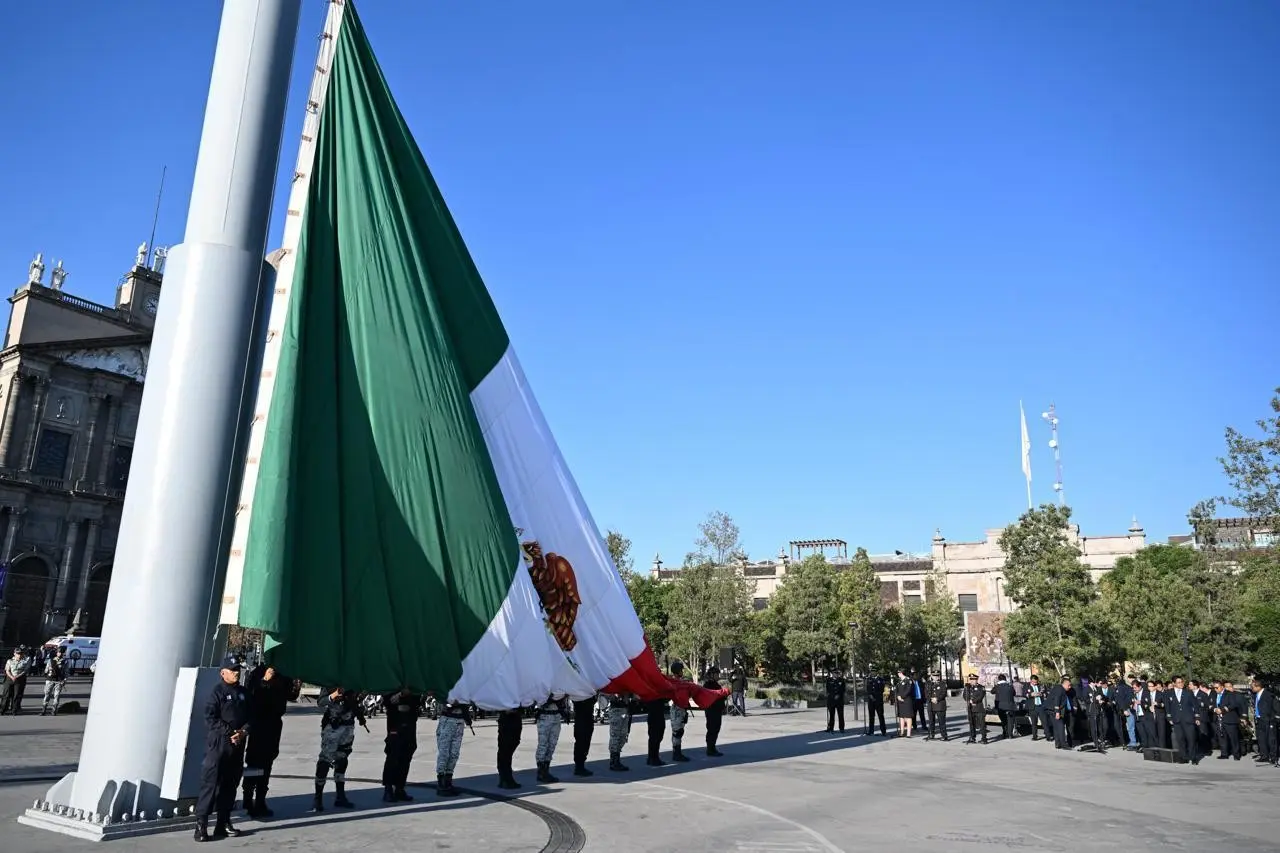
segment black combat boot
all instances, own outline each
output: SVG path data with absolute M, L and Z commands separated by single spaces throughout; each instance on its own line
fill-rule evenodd
M 274 812 L 266 805 L 266 796 L 268 788 L 269 774 L 266 774 L 258 779 L 255 790 L 255 816 L 259 819 L 274 817 Z
M 384 791 L 382 799 L 383 802 L 391 803 L 396 801 L 395 790 L 394 786 L 389 784 L 384 786 Z
M 646 762 L 648 766 L 665 766 L 667 762 L 661 759 L 658 748 L 651 748 Z
M 610 757 L 609 770 L 617 772 L 622 772 L 630 770 L 626 765 L 622 764 L 620 757 L 620 752 L 611 752 Z
M 715 744 L 711 743 L 707 748 L 706 753 L 708 757 L 721 757 L 725 754 L 718 750 Z
M 437 796 L 442 797 L 449 797 L 456 796 L 458 792 L 452 788 L 450 776 L 446 774 L 438 774 L 436 790 Z
M 345 780 L 335 780 L 335 784 L 336 794 L 334 803 L 335 807 L 344 808 L 354 808 L 355 804 L 347 798 L 345 791 Z
M 573 772 L 573 776 L 584 777 L 589 777 L 594 775 L 592 771 L 585 766 L 585 762 L 576 762 Z
M 453 773 L 447 773 L 445 776 L 445 783 L 449 792 L 448 796 L 458 796 L 461 792 L 455 786 L 453 781 L 454 775 Z
M 499 779 L 498 786 L 501 789 L 513 790 L 519 789 L 523 786 L 515 780 L 511 766 L 508 764 L 498 768 Z
M 396 802 L 411 802 L 415 799 L 412 795 L 408 794 L 403 785 L 398 785 L 395 789 L 394 794 Z
M 555 783 L 559 782 L 558 778 L 553 776 L 549 771 L 550 762 L 537 762 L 537 782 L 542 783 Z
M 323 802 L 323 793 L 325 786 L 324 780 L 315 782 L 315 790 L 312 809 L 317 812 L 321 812 L 325 810 Z
M 679 762 L 689 762 L 691 759 L 683 753 L 681 746 L 673 746 L 672 753 L 673 751 L 673 760 Z

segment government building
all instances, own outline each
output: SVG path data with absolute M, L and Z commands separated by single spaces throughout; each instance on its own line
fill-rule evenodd
M 962 612 L 990 611 L 995 612 L 1013 609 L 1003 589 L 1004 554 L 998 545 L 1004 528 L 987 529 L 981 541 L 950 542 L 937 530 L 934 535 L 930 554 L 869 555 L 881 588 L 881 601 L 886 607 L 920 603 L 923 599 L 926 578 L 936 570 L 944 577 L 950 595 L 954 596 Z M 793 540 L 776 558 L 754 562 L 744 560 L 734 566 L 737 572 L 753 581 L 755 587 L 754 604 L 757 610 L 763 609 L 785 578 L 790 563 L 821 553 L 838 570 L 850 564 L 847 542 L 837 539 Z M 1081 561 L 1088 566 L 1095 581 L 1115 566 L 1119 558 L 1133 555 L 1147 545 L 1145 532 L 1135 519 L 1123 535 L 1084 536 L 1077 525 L 1070 526 L 1067 538 L 1081 551 Z M 680 571 L 661 568 L 661 559 L 656 559 L 650 575 L 663 580 L 673 580 Z
M 31 262 L 26 280 L 9 298 L 11 307 L 0 359 L 0 528 L 0 649 L 41 643 L 70 627 L 78 618 L 77 631 L 93 637 L 100 633 L 139 411 L 153 325 L 163 277 L 164 249 L 149 253 L 144 245 L 117 287 L 114 305 L 103 305 L 71 295 L 63 288 L 68 275 L 59 261 L 48 274 L 41 254 Z

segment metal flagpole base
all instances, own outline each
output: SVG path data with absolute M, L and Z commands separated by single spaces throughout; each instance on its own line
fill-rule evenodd
M 17 820 L 21 824 L 89 841 L 107 841 L 182 830 L 193 831 L 195 826 L 194 805 L 190 802 L 175 804 L 161 800 L 162 806 L 150 812 L 140 809 L 141 794 L 146 786 L 141 782 L 121 784 L 100 814 L 57 804 L 67 801 L 76 775 L 74 771 L 52 786 L 44 799 L 37 800 Z

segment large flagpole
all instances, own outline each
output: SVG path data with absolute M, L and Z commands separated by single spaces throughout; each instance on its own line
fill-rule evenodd
M 301 0 L 225 0 L 222 14 L 184 241 L 170 252 L 149 362 L 128 491 L 123 511 L 93 693 L 77 772 L 53 787 L 47 799 L 81 822 L 82 829 L 49 827 L 81 836 L 88 817 L 132 820 L 166 806 L 160 798 L 178 669 L 210 665 L 219 650 L 213 636 L 220 570 L 224 564 L 244 445 L 243 423 L 256 378 L 254 327 L 272 276 L 264 260 Z
M 1026 482 L 1027 501 L 1029 510 L 1033 509 L 1032 486 L 1032 474 L 1030 456 L 1031 444 L 1022 401 L 1020 400 L 1019 404 L 1020 412 L 1022 468 Z

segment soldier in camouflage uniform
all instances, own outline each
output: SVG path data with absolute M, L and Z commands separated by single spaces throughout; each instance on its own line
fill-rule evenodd
M 609 696 L 609 752 L 610 758 L 609 769 L 613 771 L 629 771 L 628 767 L 621 763 L 621 752 L 628 740 L 631 720 L 630 694 L 617 694 Z
M 672 757 L 674 761 L 685 762 L 690 761 L 689 757 L 682 753 L 682 742 L 683 736 L 689 716 L 689 710 L 687 706 L 687 699 L 682 703 L 678 694 L 676 699 L 673 703 L 671 709 L 671 729 Z M 683 662 L 676 661 L 671 664 L 672 675 L 677 679 L 685 680 Z
M 313 810 L 324 811 L 322 796 L 330 768 L 334 771 L 336 795 L 334 803 L 335 807 L 350 808 L 355 806 L 345 795 L 345 773 L 354 742 L 355 726 L 357 722 L 368 731 L 365 718 L 361 712 L 357 695 L 339 686 L 320 695 L 317 705 L 322 710 L 321 729 L 321 747 L 316 769 Z
M 549 768 L 554 756 L 554 751 L 558 743 L 562 723 L 568 721 L 567 703 L 563 695 L 559 696 L 551 695 L 537 710 L 536 722 L 537 734 L 537 745 L 535 755 L 537 770 L 537 782 L 542 783 L 554 783 L 559 781 L 557 777 L 551 775 Z
M 459 759 L 464 730 L 471 722 L 470 707 L 465 703 L 450 700 L 440 712 L 436 730 L 437 750 L 437 795 L 444 797 L 456 796 L 459 792 L 453 785 L 454 770 Z

